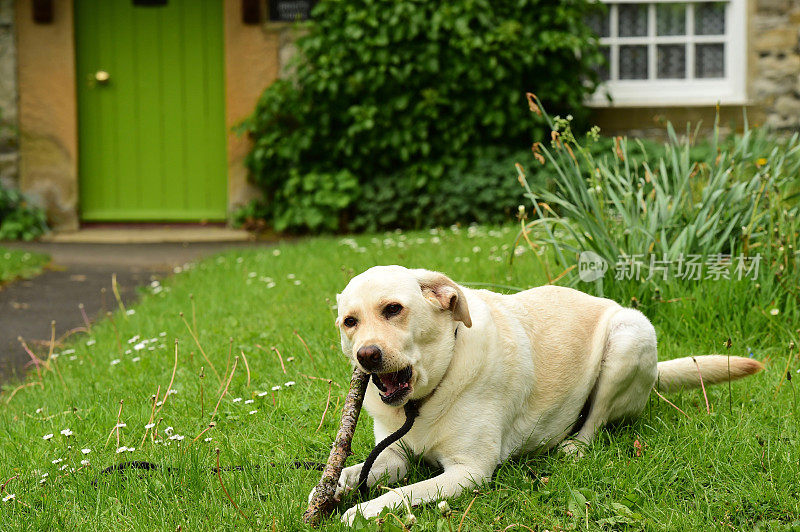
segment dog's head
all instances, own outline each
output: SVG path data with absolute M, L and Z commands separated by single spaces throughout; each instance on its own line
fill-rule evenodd
M 409 269 L 398 266 L 377 266 L 353 278 L 337 298 L 338 314 L 336 325 L 340 328 L 343 352 L 365 371 L 370 373 L 384 403 L 393 406 L 401 406 L 410 399 L 417 399 L 430 394 L 442 378 L 449 364 L 455 344 L 455 331 L 459 322 L 468 328 L 472 325 L 467 302 L 459 286 L 443 274 L 427 270 Z

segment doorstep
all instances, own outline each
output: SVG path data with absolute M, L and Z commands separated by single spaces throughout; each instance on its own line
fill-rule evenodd
M 50 233 L 42 237 L 39 241 L 54 243 L 118 244 L 180 243 L 204 242 L 243 242 L 255 240 L 253 236 L 245 230 L 232 228 L 224 226 L 204 225 L 166 225 L 150 226 L 143 224 L 127 225 L 101 226 L 97 227 L 89 226 L 70 232 L 58 232 Z

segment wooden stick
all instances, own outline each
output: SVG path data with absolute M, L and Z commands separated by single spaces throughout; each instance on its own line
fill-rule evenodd
M 369 375 L 356 368 L 353 372 L 348 393 L 343 407 L 340 425 L 323 474 L 313 493 L 307 509 L 303 516 L 303 522 L 315 526 L 319 525 L 324 516 L 328 515 L 339 501 L 335 497 L 337 485 L 346 460 L 351 453 L 351 444 L 366 390 L 369 380 Z

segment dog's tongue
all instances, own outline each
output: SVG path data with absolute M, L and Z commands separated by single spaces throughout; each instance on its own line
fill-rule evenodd
M 385 395 L 389 396 L 393 394 L 400 389 L 408 386 L 407 382 L 402 383 L 398 382 L 399 372 L 394 373 L 384 374 L 378 376 L 382 384 L 385 389 Z

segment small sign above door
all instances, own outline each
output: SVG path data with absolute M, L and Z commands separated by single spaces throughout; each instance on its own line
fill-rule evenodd
M 287 22 L 301 21 L 310 19 L 310 15 L 313 8 L 317 2 L 316 0 L 269 0 L 269 17 L 270 21 Z

